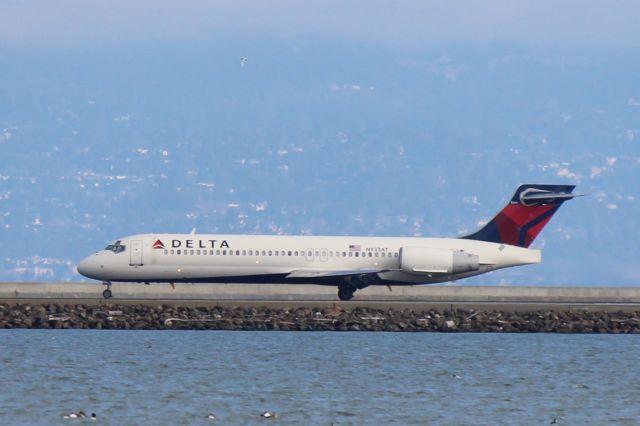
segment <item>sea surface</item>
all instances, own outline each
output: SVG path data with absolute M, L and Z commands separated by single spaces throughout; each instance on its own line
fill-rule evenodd
M 62 415 L 69 411 L 96 412 L 99 424 L 211 424 L 205 417 L 211 411 L 218 419 L 212 424 L 383 425 L 465 424 L 544 425 L 556 420 L 558 424 L 640 424 L 640 336 L 533 334 L 474 334 L 327 332 L 148 331 L 64 330 L 1 330 L 0 335 L 0 425 L 94 423 L 89 420 L 63 420 Z M 262 419 L 259 414 L 267 409 L 279 414 L 275 420 Z

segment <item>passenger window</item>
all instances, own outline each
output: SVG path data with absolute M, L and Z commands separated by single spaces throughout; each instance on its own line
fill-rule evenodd
M 342 257 L 346 257 L 346 255 L 347 257 L 346 252 L 342 252 Z
M 216 250 L 216 255 L 220 255 L 220 250 Z
M 172 255 L 174 254 L 174 250 L 172 248 L 170 251 L 171 256 Z
M 236 250 L 235 254 L 239 256 L 240 254 L 240 250 Z
M 252 256 L 253 254 L 253 250 L 249 250 L 248 254 L 250 255 L 248 256 Z
M 370 257 L 372 257 L 372 253 L 370 252 L 368 253 L 368 257 L 372 258 Z
M 226 249 L 225 251 L 224 249 L 222 252 L 222 255 L 226 255 L 227 253 Z
M 294 251 L 294 256 L 298 256 L 298 251 Z
M 398 253 L 396 253 L 398 252 L 394 253 L 394 257 L 397 258 L 398 257 Z
M 242 255 L 244 256 L 248 255 L 247 254 L 246 250 L 242 250 Z
M 288 251 L 288 256 L 291 257 L 292 255 L 292 251 Z
M 179 255 L 181 254 L 181 250 L 179 248 L 177 251 L 178 256 Z
M 200 249 L 199 251 L 198 249 L 196 252 L 197 255 L 200 255 L 201 253 Z
M 271 256 L 272 256 L 272 251 L 270 251 L 272 250 L 268 251 L 268 255 Z
M 313 252 L 312 251 L 308 251 L 307 255 L 308 257 L 312 257 L 313 256 Z
M 210 250 L 209 254 L 212 255 L 214 255 L 214 250 Z
M 262 256 L 266 256 L 266 251 L 264 250 L 262 250 Z
M 229 255 L 233 255 L 233 250 L 229 250 Z
M 359 252 L 356 252 L 355 255 L 357 257 L 359 257 Z
M 377 251 L 375 254 L 375 257 L 379 257 L 379 253 Z
M 353 252 L 349 252 L 349 257 L 352 257 L 353 256 Z
M 164 251 L 164 255 L 167 255 L 168 254 L 168 250 L 166 248 Z

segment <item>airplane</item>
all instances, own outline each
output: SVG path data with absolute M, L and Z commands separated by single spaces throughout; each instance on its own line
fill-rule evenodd
M 518 187 L 510 202 L 491 220 L 475 233 L 457 238 L 387 237 L 237 235 L 186 234 L 142 234 L 121 238 L 80 262 L 76 269 L 85 277 L 102 281 L 107 287 L 102 296 L 107 299 L 112 297 L 111 282 L 164 283 L 254 283 L 316 284 L 337 286 L 339 300 L 350 300 L 357 290 L 376 285 L 417 285 L 453 281 L 486 273 L 498 269 L 541 262 L 541 251 L 528 248 L 564 202 L 580 195 L 572 194 L 576 185 L 556 185 L 526 184 Z

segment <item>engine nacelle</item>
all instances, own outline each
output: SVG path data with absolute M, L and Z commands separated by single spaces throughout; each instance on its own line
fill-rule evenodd
M 461 251 L 455 251 L 447 249 L 441 249 L 421 247 L 402 247 L 400 250 L 400 266 L 403 271 L 408 273 L 421 275 L 428 274 L 455 274 L 475 271 L 479 269 L 479 256 Z

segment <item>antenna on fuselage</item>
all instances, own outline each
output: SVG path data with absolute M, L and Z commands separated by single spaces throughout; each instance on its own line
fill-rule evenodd
M 196 233 L 196 228 L 193 228 L 191 232 L 190 233 L 191 235 L 195 235 Z

